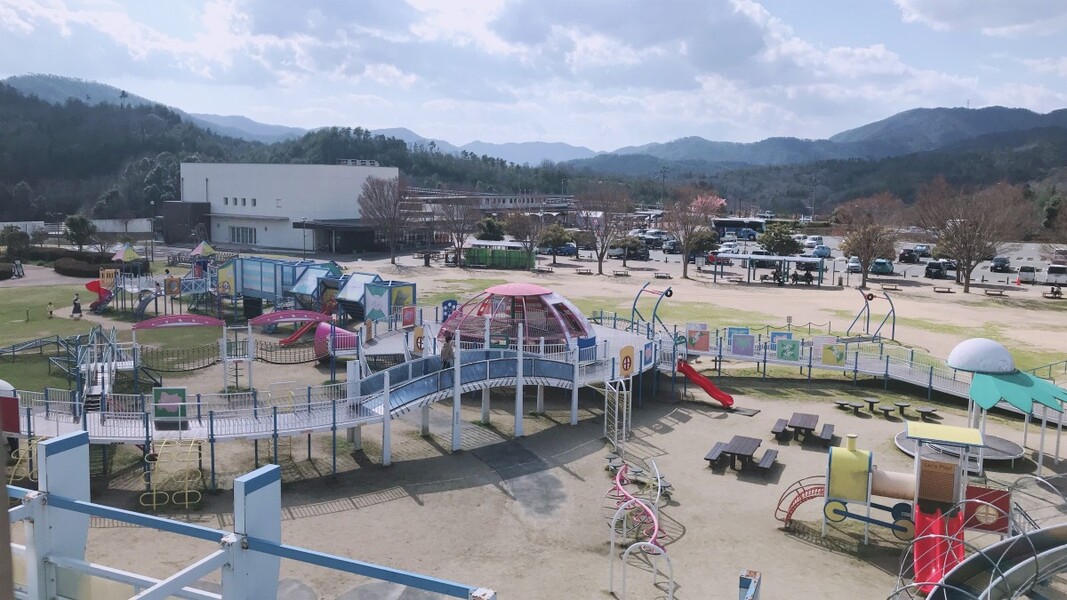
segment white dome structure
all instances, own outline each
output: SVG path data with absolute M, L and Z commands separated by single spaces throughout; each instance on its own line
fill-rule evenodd
M 0 394 L 6 394 L 4 395 L 12 394 L 15 390 L 14 386 L 3 380 L 0 380 Z
M 1009 352 L 1002 344 L 986 338 L 973 338 L 960 343 L 952 350 L 947 359 L 948 366 L 955 369 L 974 373 L 995 374 L 1010 374 L 1016 371 L 1013 358 Z

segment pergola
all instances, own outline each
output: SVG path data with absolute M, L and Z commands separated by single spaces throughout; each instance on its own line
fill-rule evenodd
M 825 259 L 808 256 L 787 256 L 764 254 L 740 253 L 719 253 L 717 257 L 733 260 L 743 260 L 746 268 L 746 282 L 751 283 L 756 270 L 755 262 L 777 262 L 784 277 L 789 271 L 789 265 L 808 264 L 818 264 L 817 275 L 814 282 L 821 288 L 825 270 Z M 723 275 L 721 265 L 716 264 L 713 274 L 718 275 Z

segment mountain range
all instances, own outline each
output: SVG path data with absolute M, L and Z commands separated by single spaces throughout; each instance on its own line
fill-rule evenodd
M 496 157 L 518 164 L 538 165 L 545 161 L 565 163 L 573 169 L 646 176 L 667 167 L 672 171 L 714 173 L 752 167 L 798 164 L 837 159 L 877 159 L 935 150 L 990 134 L 1051 127 L 1067 128 L 1067 108 L 1041 114 L 1019 108 L 990 107 L 978 109 L 958 108 L 921 108 L 911 110 L 819 140 L 777 137 L 750 143 L 712 141 L 693 136 L 667 142 L 624 147 L 608 153 L 598 153 L 588 148 L 561 143 L 532 142 L 494 143 L 476 141 L 460 146 L 441 140 L 426 138 L 406 128 L 370 130 L 372 134 L 399 139 L 412 148 L 417 145 L 443 153 L 469 153 Z M 105 84 L 54 75 L 22 75 L 1 81 L 25 94 L 58 104 L 77 99 L 88 103 L 157 104 L 153 101 Z M 259 123 L 245 117 L 187 113 L 172 107 L 182 117 L 203 128 L 222 135 L 265 143 L 297 138 L 307 133 L 305 129 Z

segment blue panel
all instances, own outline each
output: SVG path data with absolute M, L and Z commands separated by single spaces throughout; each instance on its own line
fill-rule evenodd
M 489 378 L 493 379 L 513 377 L 517 376 L 517 360 L 508 359 L 495 360 L 490 362 Z
M 477 363 L 461 365 L 461 383 L 464 384 L 480 381 L 484 381 L 487 377 L 487 363 L 483 362 L 477 362 Z
M 87 432 L 82 431 L 64 435 L 60 437 L 45 441 L 40 443 L 39 447 L 43 449 L 45 456 L 54 456 L 66 451 L 89 444 L 89 437 Z
M 241 476 L 235 479 L 235 483 L 242 482 L 245 484 L 244 491 L 246 495 L 250 494 L 269 485 L 281 481 L 281 470 L 279 466 L 275 465 L 267 465 L 254 471 Z

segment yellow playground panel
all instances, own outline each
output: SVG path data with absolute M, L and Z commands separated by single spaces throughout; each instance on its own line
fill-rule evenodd
M 36 482 L 38 478 L 37 445 L 48 438 L 47 437 L 40 436 L 29 438 L 25 447 L 21 446 L 13 452 L 13 457 L 15 461 L 9 477 L 9 484 L 22 479 L 26 479 Z
M 139 496 L 139 501 L 142 506 L 156 510 L 168 504 L 179 506 L 187 510 L 199 504 L 202 499 L 201 490 L 203 477 L 200 465 L 202 458 L 202 451 L 200 442 L 196 440 L 163 440 L 145 455 L 145 470 L 143 476 L 147 490 Z

